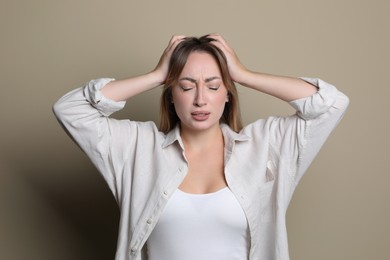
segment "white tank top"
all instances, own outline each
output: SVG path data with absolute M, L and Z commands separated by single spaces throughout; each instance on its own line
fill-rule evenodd
M 172 196 L 162 214 L 147 242 L 149 260 L 241 260 L 248 259 L 249 245 L 249 231 L 247 221 L 244 212 L 233 194 L 228 187 L 213 193 L 203 194 L 192 194 L 186 193 L 178 189 Z

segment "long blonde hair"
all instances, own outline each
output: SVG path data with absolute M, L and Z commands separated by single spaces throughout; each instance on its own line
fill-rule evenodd
M 166 133 L 172 130 L 180 120 L 172 103 L 172 86 L 176 84 L 190 54 L 191 53 L 196 51 L 208 53 L 217 61 L 222 77 L 223 82 L 228 92 L 228 96 L 229 100 L 226 104 L 220 121 L 229 125 L 231 129 L 237 132 L 242 129 L 242 123 L 239 105 L 238 93 L 234 83 L 230 76 L 225 55 L 220 49 L 211 43 L 215 39 L 209 38 L 206 35 L 201 37 L 188 37 L 178 44 L 172 54 L 167 77 L 161 97 L 160 110 L 160 131 Z

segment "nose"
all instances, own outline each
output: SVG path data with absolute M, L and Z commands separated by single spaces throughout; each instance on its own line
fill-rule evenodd
M 198 107 L 201 107 L 207 104 L 205 99 L 203 87 L 197 87 L 196 95 L 194 99 L 194 105 Z

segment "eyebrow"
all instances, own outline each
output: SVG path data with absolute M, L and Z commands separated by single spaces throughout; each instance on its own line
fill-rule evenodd
M 193 83 L 197 83 L 198 82 L 194 79 L 189 77 L 182 77 L 184 78 L 180 78 L 179 81 L 185 81 L 185 80 L 189 81 Z M 216 76 L 214 77 L 206 78 L 205 81 L 207 83 L 214 80 L 218 79 L 222 79 L 221 78 Z

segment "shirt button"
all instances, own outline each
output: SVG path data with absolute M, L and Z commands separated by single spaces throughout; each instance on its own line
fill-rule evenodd
M 149 225 L 153 223 L 153 220 L 152 219 L 148 219 L 147 221 L 147 225 L 148 223 Z
M 165 190 L 163 193 L 166 197 L 168 195 L 168 191 Z
M 134 254 L 132 255 L 136 254 L 137 250 L 136 248 L 131 248 L 130 252 L 132 253 L 130 254 Z

